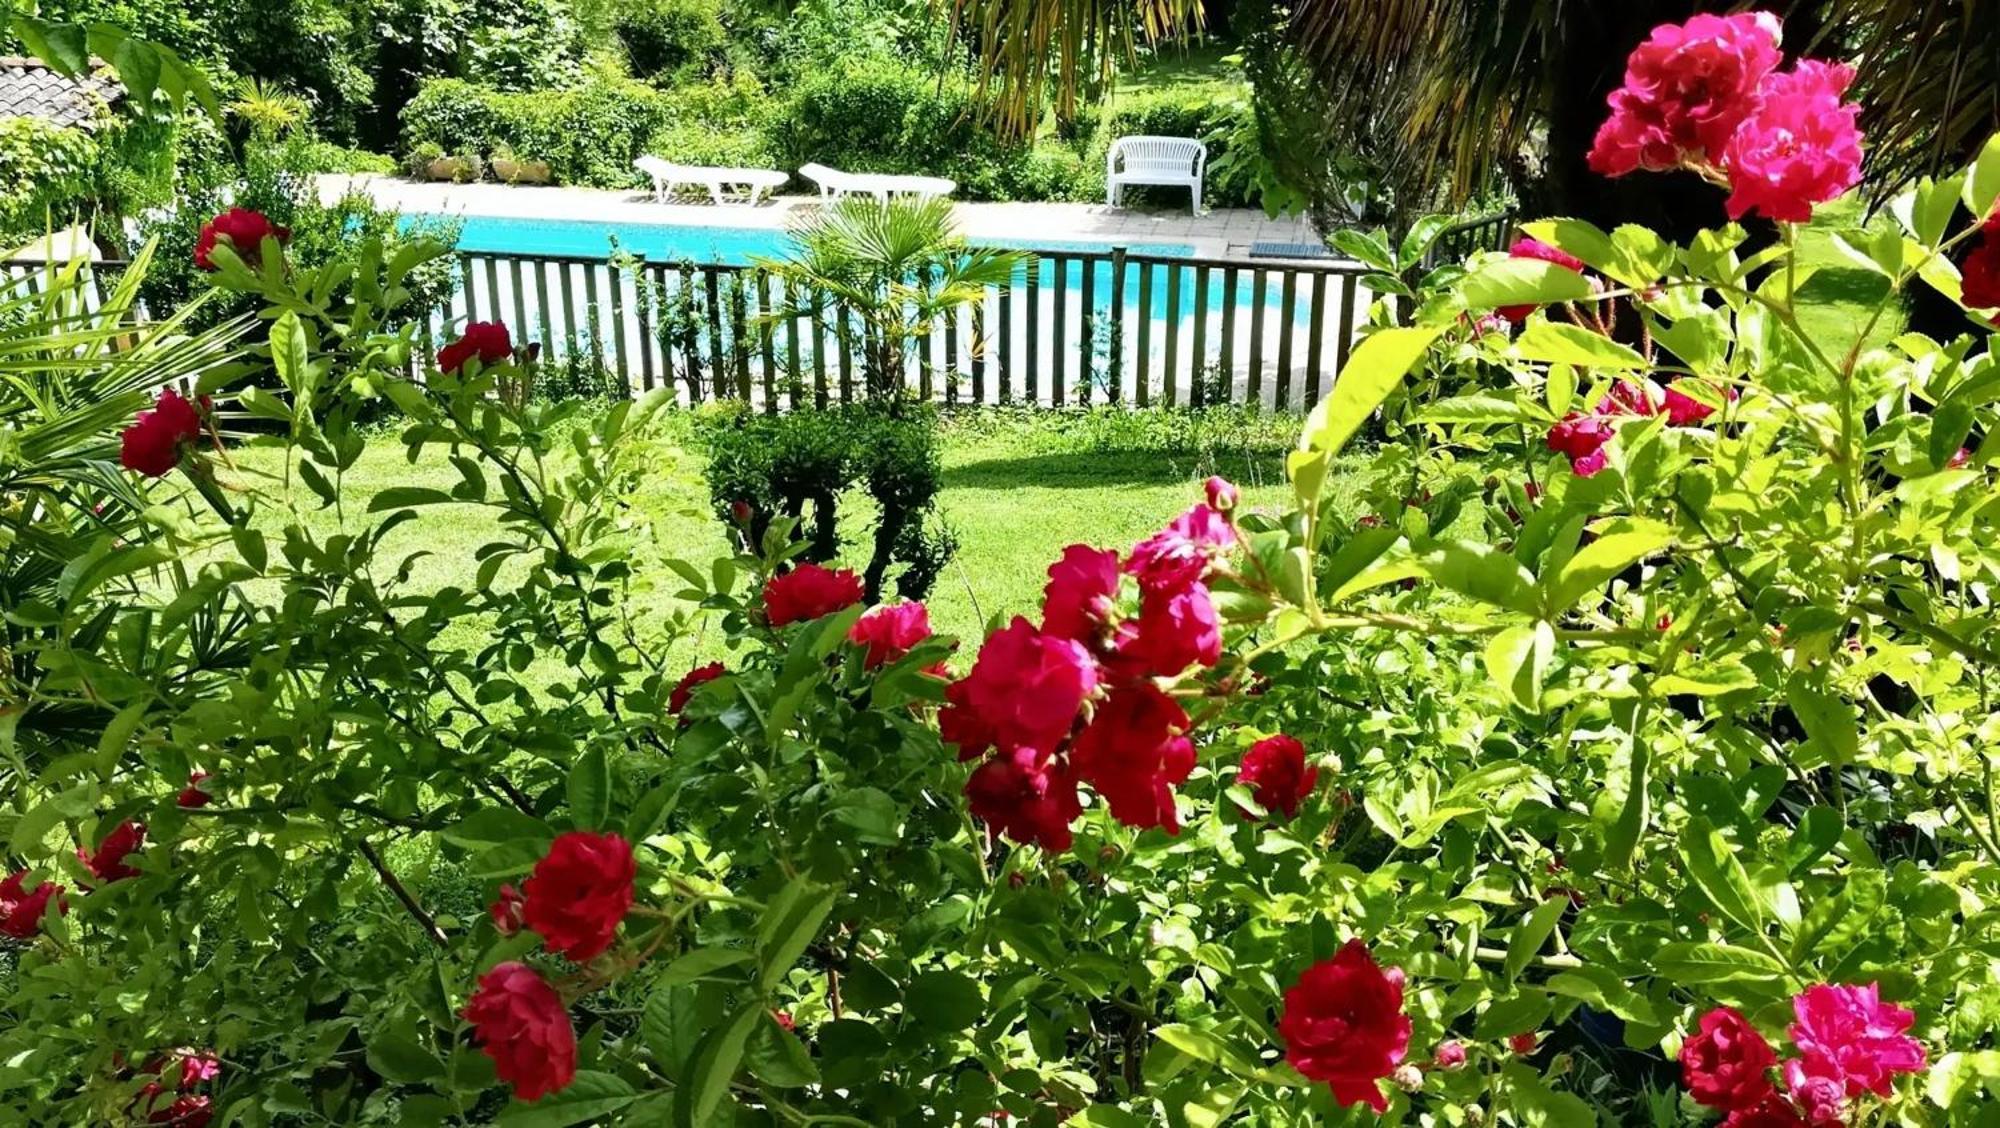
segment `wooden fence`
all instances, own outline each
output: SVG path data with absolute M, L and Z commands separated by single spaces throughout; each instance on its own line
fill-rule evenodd
M 1301 409 L 1321 399 L 1348 354 L 1372 298 L 1355 264 L 1237 261 L 1133 254 L 1118 248 L 1107 252 L 1050 251 L 979 301 L 937 320 L 910 350 L 906 384 L 941 404 L 1204 404 L 1226 402 Z M 803 319 L 770 317 L 804 296 L 788 293 L 785 280 L 761 269 L 733 265 L 611 261 L 585 257 L 459 253 L 455 293 L 430 326 L 439 338 L 467 320 L 501 320 L 552 356 L 585 357 L 639 391 L 671 386 L 685 404 L 722 397 L 747 400 L 766 410 L 847 402 L 864 393 L 863 346 L 858 321 L 836 309 Z

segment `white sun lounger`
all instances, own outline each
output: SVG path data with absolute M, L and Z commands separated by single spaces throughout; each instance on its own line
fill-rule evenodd
M 743 202 L 753 206 L 761 202 L 764 195 L 781 186 L 789 179 L 788 174 L 777 170 L 680 165 L 649 154 L 635 159 L 634 166 L 653 180 L 655 199 L 664 202 L 678 185 L 706 186 L 717 205 L 727 203 L 725 186 L 740 186 L 745 194 Z
M 817 183 L 824 198 L 837 198 L 852 193 L 870 194 L 881 200 L 899 194 L 925 198 L 950 195 L 956 188 L 955 180 L 940 177 L 905 175 L 851 173 L 810 162 L 799 169 L 800 174 Z

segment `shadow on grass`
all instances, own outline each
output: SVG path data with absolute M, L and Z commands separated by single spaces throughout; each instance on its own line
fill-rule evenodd
M 984 459 L 955 466 L 947 466 L 943 475 L 944 488 L 999 490 L 1026 487 L 1061 489 L 1096 489 L 1111 485 L 1170 485 L 1192 482 L 1209 474 L 1219 474 L 1241 483 L 1258 482 L 1282 466 L 1283 447 L 1207 453 L 1180 451 L 1132 450 L 1059 452 Z

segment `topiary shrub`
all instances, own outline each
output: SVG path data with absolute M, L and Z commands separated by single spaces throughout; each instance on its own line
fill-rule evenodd
M 762 546 L 776 519 L 793 521 L 793 537 L 805 543 L 802 559 L 825 563 L 837 559 L 841 553 L 840 503 L 847 490 L 864 487 L 877 506 L 876 518 L 868 532 L 869 559 L 862 575 L 871 599 L 878 598 L 895 567 L 897 592 L 910 599 L 923 599 L 956 546 L 955 537 L 935 518 L 935 500 L 943 477 L 933 410 L 907 403 L 796 411 L 785 415 L 761 415 L 739 402 L 706 406 L 698 416 L 697 441 L 707 460 L 704 474 L 716 514 L 743 548 Z
M 652 80 L 707 63 L 727 46 L 729 36 L 721 21 L 718 0 L 624 0 L 613 12 L 611 31 L 622 48 L 632 75 Z

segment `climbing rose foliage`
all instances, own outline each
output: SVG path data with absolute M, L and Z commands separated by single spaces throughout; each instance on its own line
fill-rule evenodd
M 576 1073 L 577 1051 L 575 1032 L 560 996 L 543 978 L 525 964 L 509 960 L 497 965 L 481 977 L 463 1013 L 479 1046 L 494 1063 L 497 1075 L 512 1086 L 518 1099 L 531 1102 L 569 1086 Z
M 1378 1113 L 1387 1110 L 1388 1100 L 1378 1082 L 1388 1077 L 1405 1057 L 1413 1026 L 1403 1007 L 1403 972 L 1398 968 L 1381 968 L 1360 938 L 1349 940 L 1334 957 L 1311 966 L 1285 994 L 1277 1032 L 1285 1044 L 1287 1060 L 1305 1077 L 1330 1084 L 1334 1098 L 1343 1105 L 1367 1104 Z
M 558 836 L 523 884 L 523 918 L 527 926 L 543 937 L 549 949 L 580 963 L 591 959 L 609 948 L 633 899 L 636 865 L 630 844 L 619 834 L 572 831 Z

